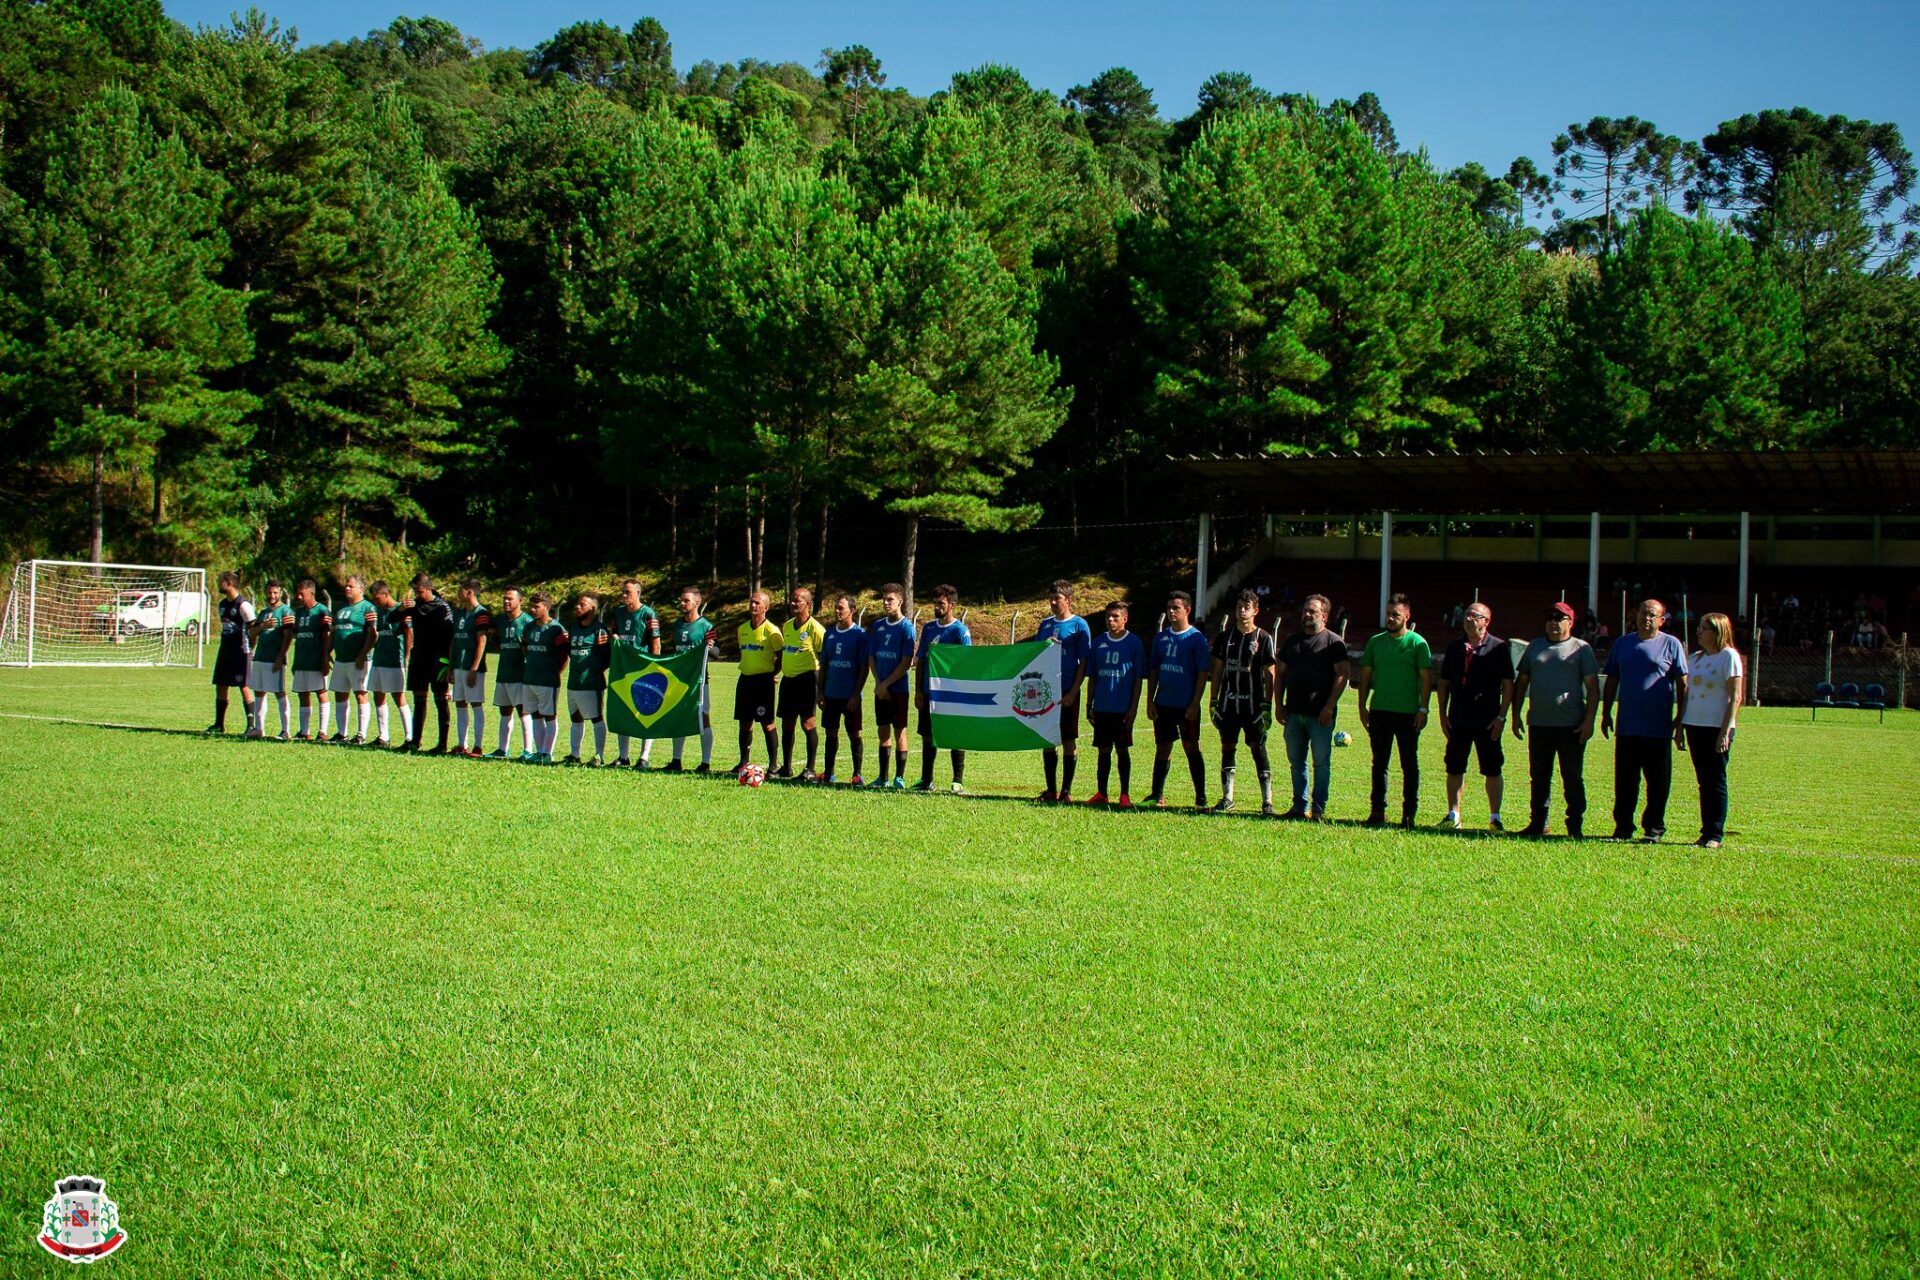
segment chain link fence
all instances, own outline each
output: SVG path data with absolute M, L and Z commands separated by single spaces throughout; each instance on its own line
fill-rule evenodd
M 1757 705 L 1808 705 L 1818 684 L 1825 682 L 1837 686 L 1851 682 L 1863 690 L 1869 685 L 1880 685 L 1888 708 L 1906 708 L 1909 696 L 1920 698 L 1920 658 L 1904 634 L 1878 648 L 1855 648 L 1837 644 L 1832 633 L 1819 645 L 1791 647 L 1777 645 L 1770 651 L 1751 638 L 1744 647 L 1749 669 L 1750 699 Z

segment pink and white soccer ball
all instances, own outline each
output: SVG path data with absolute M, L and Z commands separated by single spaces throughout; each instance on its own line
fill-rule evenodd
M 738 780 L 741 785 L 751 787 L 760 787 L 765 779 L 765 767 L 755 764 L 748 764 L 741 769 L 738 776 Z

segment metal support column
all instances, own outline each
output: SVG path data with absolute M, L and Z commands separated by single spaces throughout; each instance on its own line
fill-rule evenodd
M 1750 512 L 1742 511 L 1740 515 L 1739 536 L 1738 590 L 1736 597 L 1736 608 L 1747 605 L 1749 598 L 1751 534 Z
M 1597 618 L 1600 588 L 1600 514 L 1596 511 L 1590 514 L 1589 539 L 1587 612 Z
M 1380 565 L 1379 626 L 1384 627 L 1384 619 L 1388 600 L 1391 594 L 1393 516 L 1392 512 L 1382 512 L 1382 523 Z
M 1194 594 L 1194 612 L 1197 618 L 1205 608 L 1205 600 L 1209 579 L 1209 555 L 1211 536 L 1211 514 L 1203 511 L 1198 519 L 1198 542 L 1196 564 L 1196 584 Z

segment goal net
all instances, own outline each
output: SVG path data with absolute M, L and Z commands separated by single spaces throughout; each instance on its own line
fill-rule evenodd
M 26 666 L 201 666 L 210 615 L 204 570 L 184 567 L 32 560 L 15 565 L 0 631 L 0 664 Z

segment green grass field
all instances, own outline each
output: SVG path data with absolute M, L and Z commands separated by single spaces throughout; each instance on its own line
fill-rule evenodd
M 1114 814 L 1036 807 L 1037 758 L 973 758 L 968 799 L 743 788 L 715 779 L 532 768 L 193 736 L 209 720 L 204 673 L 0 671 L 0 713 L 139 723 L 165 733 L 0 718 L 0 1184 L 6 1193 L 0 1276 L 54 1274 L 33 1238 L 56 1176 L 104 1176 L 131 1240 L 105 1267 L 125 1276 L 689 1276 L 1912 1274 L 1920 1264 L 1920 715 L 1809 721 L 1804 709 L 1744 713 L 1726 850 L 1695 850 L 1692 775 L 1679 760 L 1667 847 L 1363 830 L 1366 748 L 1336 753 L 1334 823 L 1320 827 L 1173 813 Z M 1589 748 L 1595 828 L 1610 801 L 1610 745 Z M 1440 814 L 1439 734 L 1427 733 L 1427 819 Z M 1524 768 L 1514 751 L 1507 818 L 1524 821 Z

